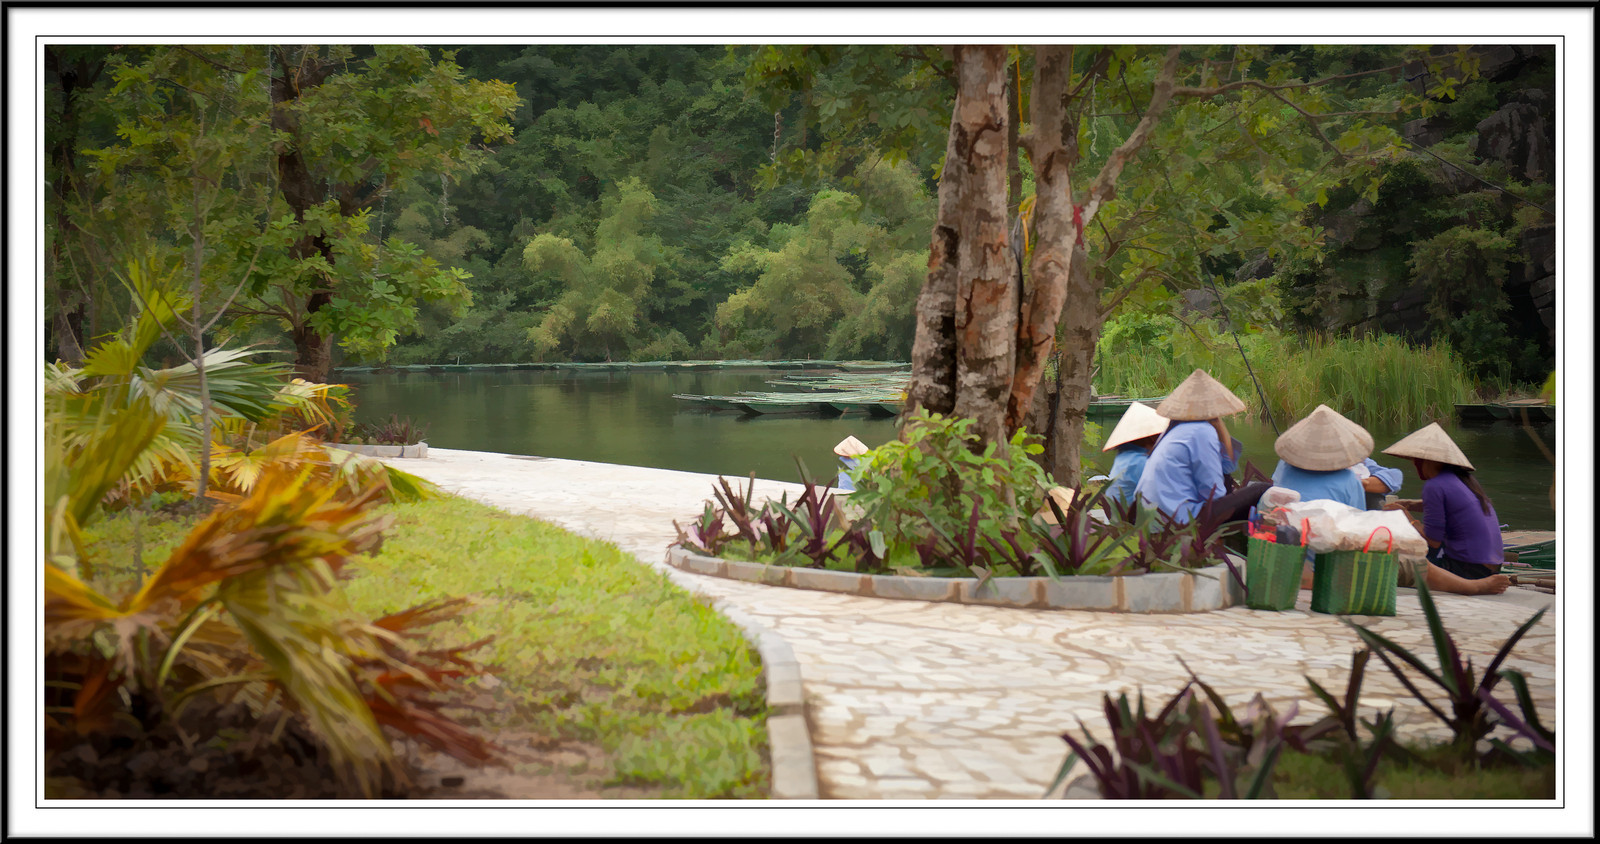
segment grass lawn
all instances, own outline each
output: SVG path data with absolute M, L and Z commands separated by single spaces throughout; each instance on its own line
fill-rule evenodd
M 609 544 L 584 539 L 547 524 L 452 496 L 431 501 L 382 506 L 378 511 L 396 517 L 380 551 L 352 562 L 345 590 L 356 616 L 372 618 L 441 597 L 469 596 L 475 605 L 458 620 L 433 627 L 438 643 L 463 644 L 493 635 L 493 641 L 469 656 L 500 669 L 492 692 L 498 712 L 477 719 L 492 736 L 513 737 L 538 749 L 578 744 L 591 753 L 566 762 L 541 761 L 518 766 L 518 774 L 568 777 L 591 788 L 622 787 L 630 795 L 681 798 L 764 798 L 769 792 L 764 685 L 757 653 L 734 624 L 671 583 L 661 574 Z M 121 514 L 90 529 L 106 576 L 131 578 L 135 571 L 131 514 Z M 182 539 L 192 521 L 144 515 L 140 536 L 146 568 L 156 566 Z

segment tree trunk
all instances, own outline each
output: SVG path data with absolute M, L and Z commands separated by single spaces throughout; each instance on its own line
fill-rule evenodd
M 55 234 L 49 255 L 51 259 L 48 272 L 54 283 L 56 308 L 52 325 L 58 359 L 73 366 L 82 366 L 86 339 L 84 331 L 87 314 L 94 299 L 86 287 L 69 292 L 65 284 L 68 275 L 61 271 L 69 233 L 72 229 L 67 205 L 76 191 L 75 157 L 79 123 L 78 92 L 94 84 L 104 67 L 104 59 L 82 58 L 71 62 L 48 45 L 45 51 L 47 69 L 55 78 L 60 88 L 62 101 L 60 124 L 50 154 L 56 166 L 57 183 L 55 187 Z
M 1063 306 L 1067 300 L 1074 255 L 1081 244 L 1081 212 L 1073 204 L 1071 173 L 1079 158 L 1076 121 L 1070 109 L 1071 48 L 1068 44 L 1038 47 L 1032 103 L 1032 128 L 1027 143 L 1036 183 L 1036 196 L 1033 216 L 1034 246 L 1029 272 L 1029 284 L 1017 330 L 1017 364 L 1007 410 L 1008 428 L 1022 427 L 1033 407 L 1035 390 L 1051 351 Z M 1090 299 L 1088 306 L 1094 308 L 1099 303 Z
M 1053 437 L 1052 462 L 1045 466 L 1059 484 L 1075 489 L 1081 484 L 1080 463 L 1087 409 L 1092 395 L 1091 379 L 1094 353 L 1102 326 L 1102 317 L 1098 307 L 1102 284 L 1100 274 L 1091 272 L 1082 245 L 1073 249 L 1070 265 L 1068 297 L 1075 304 L 1061 313 L 1055 417 L 1050 429 Z
M 295 370 L 298 377 L 317 383 L 326 383 L 331 370 L 333 336 L 318 332 L 308 324 L 292 326 L 290 332 L 296 354 Z M 308 315 L 331 301 L 331 294 L 318 292 L 312 295 L 307 302 Z
M 959 53 L 959 83 L 955 117 L 960 129 L 959 162 L 967 189 L 957 215 L 962 238 L 958 252 L 954 326 L 956 337 L 956 391 L 953 413 L 974 421 L 971 431 L 986 443 L 1006 439 L 1005 412 L 1014 364 L 1014 339 L 1017 309 L 1014 259 L 1010 249 L 1007 212 L 1007 122 L 1005 95 L 1005 48 L 997 46 L 965 47 Z
M 320 85 L 332 71 L 332 67 L 324 64 L 307 48 L 270 47 L 269 51 L 275 58 L 271 81 L 272 129 L 294 136 L 299 124 L 290 107 L 304 90 Z M 332 279 L 325 279 L 306 299 L 303 312 L 296 311 L 290 329 L 296 352 L 295 369 L 300 378 L 316 382 L 327 382 L 331 365 L 332 338 L 313 327 L 311 318 L 331 301 Z M 294 214 L 297 222 L 303 223 L 306 212 L 327 196 L 328 187 L 325 181 L 314 178 L 297 145 L 291 142 L 280 145 L 276 151 L 280 193 Z M 322 235 L 304 237 L 291 248 L 291 258 L 303 259 L 319 253 L 331 266 L 335 262 L 332 247 Z M 290 56 L 297 56 L 298 60 L 291 63 Z
M 959 217 L 966 190 L 966 171 L 963 162 L 965 131 L 960 121 L 959 92 L 957 108 L 953 109 L 944 166 L 939 181 L 937 215 L 931 238 L 927 279 L 919 294 L 915 312 L 916 324 L 912 355 L 913 369 L 907 395 L 906 416 L 920 408 L 933 413 L 950 414 L 954 409 L 956 360 L 954 309 L 961 234 Z M 958 62 L 962 47 L 956 47 Z

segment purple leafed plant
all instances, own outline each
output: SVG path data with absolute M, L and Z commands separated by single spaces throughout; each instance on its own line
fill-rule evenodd
M 737 535 L 727 533 L 724 529 L 723 512 L 707 502 L 701 516 L 686 528 L 676 520 L 672 521 L 678 533 L 677 544 L 696 553 L 709 556 L 718 556 L 727 543 Z
M 1445 629 L 1426 583 L 1418 580 L 1418 594 L 1435 647 L 1438 669 L 1431 667 L 1414 654 L 1380 634 L 1346 619 L 1345 623 L 1352 627 L 1409 692 L 1453 731 L 1451 745 L 1462 758 L 1476 758 L 1476 744 L 1502 723 L 1529 738 L 1539 750 L 1553 751 L 1552 734 L 1540 725 L 1520 673 L 1499 670 L 1517 642 L 1542 618 L 1546 610 L 1541 609 L 1520 626 L 1502 645 L 1479 678 L 1469 657 L 1464 658 L 1449 632 Z M 1445 691 L 1449 714 L 1417 686 L 1396 662 L 1405 664 Z M 1518 693 L 1523 715 L 1520 719 L 1493 695 L 1493 689 L 1502 677 L 1507 677 Z

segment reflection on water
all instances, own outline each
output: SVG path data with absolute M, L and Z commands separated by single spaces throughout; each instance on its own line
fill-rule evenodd
M 831 447 L 849 434 L 873 448 L 896 435 L 893 420 L 861 417 L 747 417 L 692 408 L 671 397 L 676 393 L 729 395 L 742 390 L 776 390 L 765 381 L 779 379 L 784 373 L 745 371 L 599 373 L 548 371 L 346 374 L 337 377 L 355 391 L 358 421 L 376 422 L 408 414 L 426 427 L 431 446 L 634 465 L 730 476 L 798 480 L 797 456 L 815 478 L 831 478 L 837 465 Z M 1446 427 L 1476 468 L 1503 521 L 1518 529 L 1555 529 L 1549 491 L 1554 479 L 1552 462 L 1523 429 L 1507 423 Z M 1278 460 L 1272 449 L 1275 434 L 1267 423 L 1234 421 L 1229 427 L 1245 446 L 1244 457 L 1270 475 Z M 1420 497 L 1420 485 L 1409 462 L 1374 454 L 1380 464 L 1402 469 L 1407 478 L 1401 496 Z M 1379 425 L 1371 428 L 1379 452 L 1411 431 Z M 1555 449 L 1554 425 L 1535 430 L 1552 453 Z M 1098 467 L 1109 470 L 1112 455 L 1095 452 Z M 1108 433 L 1115 420 L 1106 420 L 1100 435 Z

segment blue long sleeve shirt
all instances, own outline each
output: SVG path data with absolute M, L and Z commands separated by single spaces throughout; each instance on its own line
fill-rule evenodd
M 1209 420 L 1183 421 L 1174 420 L 1149 455 L 1135 490 L 1146 506 L 1152 506 L 1181 523 L 1190 522 L 1208 498 L 1220 498 L 1226 491 L 1223 476 L 1237 467 L 1242 445 L 1234 438 L 1232 459 L 1224 457 L 1217 432 Z
M 1149 454 L 1141 445 L 1130 443 L 1119 446 L 1110 473 L 1111 481 L 1107 488 L 1106 497 L 1124 504 L 1132 501 L 1148 460 Z
M 1403 485 L 1403 473 L 1398 469 L 1379 466 L 1373 458 L 1366 458 L 1361 462 L 1370 475 L 1377 478 L 1384 483 L 1389 493 L 1397 493 Z
M 1348 468 L 1329 471 L 1316 471 L 1300 469 L 1280 460 L 1272 477 L 1275 485 L 1299 492 L 1303 501 L 1327 499 L 1346 504 L 1357 509 L 1366 509 L 1365 492 L 1355 472 Z

